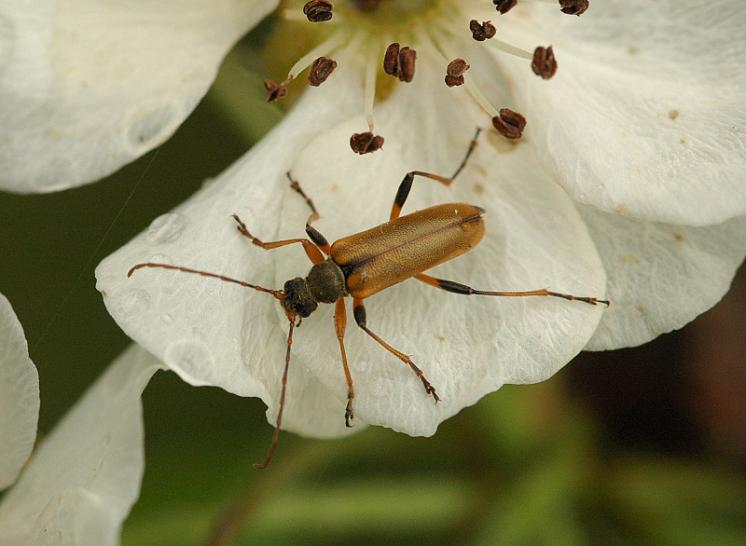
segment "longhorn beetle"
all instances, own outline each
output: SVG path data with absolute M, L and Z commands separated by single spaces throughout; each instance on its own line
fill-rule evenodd
M 346 426 L 351 426 L 355 394 L 344 345 L 346 322 L 345 296 L 352 296 L 354 318 L 358 326 L 376 342 L 411 368 L 422 383 L 426 392 L 437 404 L 439 396 L 420 368 L 405 354 L 393 347 L 368 328 L 363 300 L 371 295 L 411 277 L 427 284 L 456 294 L 511 297 L 550 296 L 589 303 L 610 305 L 608 301 L 539 289 L 527 291 L 492 291 L 478 290 L 457 282 L 437 278 L 424 274 L 426 270 L 464 254 L 479 243 L 484 233 L 483 208 L 463 203 L 442 204 L 402 216 L 401 210 L 408 196 L 415 176 L 420 176 L 449 186 L 463 169 L 476 146 L 480 132 L 478 128 L 462 162 L 450 178 L 422 171 L 411 171 L 405 175 L 397 191 L 388 222 L 368 230 L 338 240 L 330 245 L 324 236 L 310 224 L 320 217 L 314 204 L 291 175 L 287 174 L 292 189 L 302 196 L 311 210 L 305 229 L 308 237 L 268 242 L 264 242 L 252 235 L 242 220 L 234 214 L 238 232 L 257 246 L 269 250 L 300 242 L 313 265 L 306 278 L 296 277 L 285 282 L 282 290 L 273 290 L 222 275 L 181 266 L 150 262 L 137 264 L 129 270 L 128 277 L 140 268 L 163 268 L 210 277 L 270 294 L 280 302 L 289 321 L 289 327 L 278 414 L 271 444 L 264 462 L 252 465 L 256 468 L 266 468 L 277 448 L 285 401 L 287 379 L 295 321 L 309 316 L 322 303 L 335 303 L 334 323 L 347 387 Z

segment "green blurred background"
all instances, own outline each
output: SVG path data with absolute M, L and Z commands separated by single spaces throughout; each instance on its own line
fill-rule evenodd
M 219 522 L 232 522 L 239 544 L 505 544 L 509 545 L 746 544 L 746 341 L 746 278 L 742 272 L 724 302 L 685 328 L 639 348 L 580 356 L 544 385 L 503 388 L 442 425 L 435 438 L 418 440 L 375 427 L 341 441 L 309 441 L 287 434 L 269 471 L 253 471 L 249 464 L 262 459 L 272 432 L 259 399 L 240 399 L 215 388 L 190 388 L 171 373 L 159 373 L 144 393 L 147 465 L 142 494 L 124 528 L 124 545 L 169 545 L 228 544 L 235 534 Z M 263 102 L 260 74 L 267 74 L 247 41 L 229 56 L 210 94 L 167 144 L 101 182 L 53 195 L 19 196 L 0 193 L 0 291 L 10 299 L 26 331 L 31 355 L 39 370 L 42 400 L 40 431 L 42 437 L 129 342 L 108 315 L 94 286 L 93 267 L 163 213 L 190 196 L 206 178 L 218 175 L 278 120 L 282 113 Z

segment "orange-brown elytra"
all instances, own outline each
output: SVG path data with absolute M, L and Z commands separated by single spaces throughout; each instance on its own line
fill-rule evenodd
M 356 324 L 376 342 L 412 369 L 424 386 L 426 393 L 438 402 L 439 396 L 420 368 L 405 354 L 397 350 L 368 328 L 363 300 L 386 288 L 409 278 L 458 294 L 513 297 L 548 296 L 580 301 L 593 305 L 610 302 L 592 297 L 578 296 L 542 289 L 526 291 L 494 291 L 478 290 L 457 282 L 431 277 L 423 272 L 463 254 L 478 244 L 484 235 L 483 208 L 463 203 L 452 203 L 435 206 L 400 217 L 401 209 L 407 200 L 415 175 L 450 185 L 466 164 L 476 145 L 480 130 L 478 129 L 461 164 L 450 178 L 422 171 L 413 171 L 406 174 L 399 186 L 388 222 L 368 230 L 338 240 L 331 245 L 310 223 L 319 217 L 313 202 L 290 175 L 291 188 L 303 197 L 311 210 L 305 229 L 308 237 L 264 242 L 252 235 L 237 215 L 233 215 L 239 233 L 261 248 L 270 250 L 296 243 L 301 244 L 313 265 L 305 278 L 296 277 L 285 282 L 282 290 L 273 290 L 222 275 L 181 266 L 151 262 L 137 264 L 130 269 L 128 276 L 140 268 L 163 268 L 211 277 L 270 294 L 280 302 L 289 321 L 289 329 L 279 408 L 271 446 L 264 461 L 253 466 L 262 469 L 269 463 L 277 446 L 285 402 L 288 369 L 295 321 L 309 316 L 322 303 L 335 303 L 334 323 L 347 388 L 346 425 L 350 427 L 353 417 L 354 383 L 348 364 L 344 342 L 346 323 L 345 296 L 353 297 L 353 314 Z

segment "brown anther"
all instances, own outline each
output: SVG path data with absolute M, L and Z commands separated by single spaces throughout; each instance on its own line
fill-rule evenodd
M 398 76 L 400 81 L 406 82 L 410 82 L 413 80 L 415 72 L 416 52 L 415 50 L 408 47 L 403 47 L 399 53 L 399 72 Z
M 504 14 L 511 10 L 517 4 L 517 0 L 493 0 L 493 4 L 495 5 L 496 9 L 500 14 Z
M 463 74 L 471 67 L 464 59 L 458 58 L 450 62 L 447 68 L 447 73 L 445 77 L 445 83 L 450 87 L 464 85 L 464 78 Z
M 337 63 L 335 60 L 321 56 L 315 60 L 310 67 L 308 77 L 309 85 L 316 86 L 320 86 L 337 67 Z
M 551 79 L 555 74 L 557 70 L 557 62 L 553 52 L 552 46 L 545 48 L 540 46 L 535 49 L 531 66 L 534 73 L 546 80 Z
M 506 138 L 513 140 L 520 138 L 527 122 L 524 116 L 507 108 L 502 108 L 499 112 L 499 116 L 492 117 L 492 123 L 494 127 L 500 134 Z
M 267 102 L 274 102 L 281 98 L 285 97 L 287 94 L 287 85 L 290 81 L 288 80 L 278 83 L 273 80 L 268 79 L 263 82 L 265 89 L 268 93 Z
M 471 20 L 469 26 L 472 33 L 474 40 L 479 41 L 484 41 L 493 37 L 496 33 L 496 29 L 494 25 L 489 21 L 485 21 L 480 24 L 477 20 Z
M 589 7 L 589 0 L 559 0 L 560 7 L 562 12 L 566 14 L 579 16 L 583 14 Z
M 408 47 L 400 48 L 400 44 L 395 42 L 389 45 L 386 50 L 384 57 L 383 66 L 385 73 L 393 76 L 404 82 L 411 82 L 414 76 L 416 59 L 416 51 Z
M 382 148 L 385 139 L 379 135 L 375 135 L 369 131 L 368 132 L 358 133 L 354 133 L 350 138 L 350 146 L 353 151 L 358 154 L 361 155 L 374 152 Z
M 398 69 L 398 58 L 401 44 L 394 42 L 387 47 L 384 57 L 383 66 L 385 73 L 396 77 L 399 74 Z
M 333 15 L 332 11 L 333 7 L 332 2 L 328 0 L 311 0 L 304 5 L 303 12 L 309 21 L 314 22 L 322 22 L 329 21 Z

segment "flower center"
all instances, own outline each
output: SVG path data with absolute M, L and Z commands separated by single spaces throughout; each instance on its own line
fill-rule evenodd
M 524 116 L 507 108 L 497 108 L 487 99 L 467 72 L 471 67 L 468 60 L 460 57 L 470 40 L 483 43 L 485 47 L 521 58 L 534 73 L 545 80 L 552 79 L 557 69 L 557 63 L 552 47 L 538 47 L 532 52 L 514 46 L 499 39 L 496 26 L 481 17 L 497 19 L 515 7 L 517 0 L 492 0 L 492 6 L 485 0 L 320 0 L 310 0 L 300 8 L 296 2 L 288 2 L 282 12 L 286 19 L 308 25 L 321 43 L 302 56 L 291 68 L 283 81 L 266 80 L 265 85 L 270 103 L 287 95 L 287 86 L 308 69 L 307 82 L 313 86 L 320 86 L 331 76 L 338 63 L 330 57 L 341 48 L 354 47 L 365 70 L 364 103 L 368 130 L 351 136 L 350 147 L 360 155 L 373 152 L 383 147 L 384 137 L 375 134 L 373 112 L 377 93 L 389 94 L 392 82 L 389 76 L 405 84 L 414 80 L 417 63 L 417 47 L 428 46 L 436 52 L 442 63 L 444 86 L 452 87 L 464 85 L 474 102 L 488 114 L 496 131 L 509 140 L 521 138 L 527 121 Z M 571 15 L 580 15 L 588 8 L 589 0 L 521 0 L 547 6 L 554 5 L 556 10 Z M 475 12 L 481 19 L 471 19 L 467 12 Z
M 336 3 L 334 8 L 336 13 L 350 21 L 350 25 L 375 33 L 394 32 L 411 29 L 438 15 L 442 10 L 444 4 L 451 3 L 445 0 L 348 0 Z

